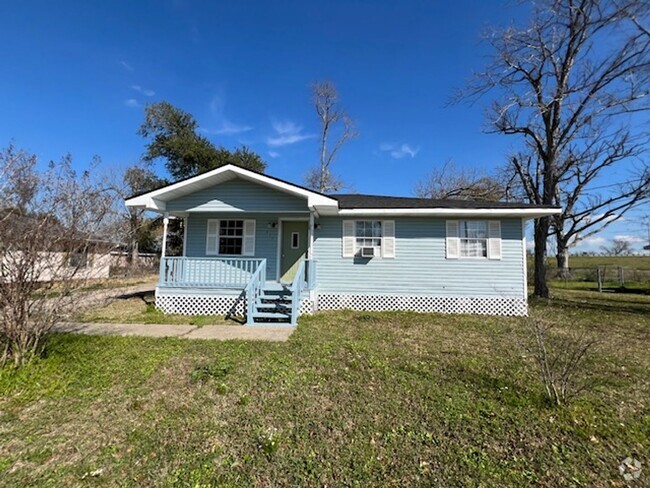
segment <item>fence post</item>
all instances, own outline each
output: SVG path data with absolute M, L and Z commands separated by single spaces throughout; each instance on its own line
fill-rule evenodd
M 619 280 L 620 286 L 624 286 L 625 285 L 624 272 L 624 268 L 621 266 L 619 266 Z
M 597 269 L 597 270 L 598 291 L 601 292 L 602 292 L 602 280 L 601 269 L 599 266 Z

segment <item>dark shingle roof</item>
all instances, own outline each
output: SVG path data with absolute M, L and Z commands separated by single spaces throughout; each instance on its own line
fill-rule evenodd
M 400 197 L 356 194 L 336 194 L 328 196 L 337 200 L 341 209 L 373 209 L 388 208 L 392 209 L 425 208 L 477 209 L 499 209 L 522 208 L 556 208 L 552 206 L 544 206 L 515 202 L 470 201 L 468 200 L 440 200 L 421 198 Z

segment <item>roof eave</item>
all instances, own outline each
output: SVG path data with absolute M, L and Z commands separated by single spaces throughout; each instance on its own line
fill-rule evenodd
M 358 216 L 367 215 L 390 216 L 460 216 L 505 217 L 525 218 L 530 219 L 559 214 L 562 210 L 559 208 L 491 208 L 489 209 L 479 208 L 375 208 L 356 208 L 352 209 L 340 209 L 338 213 L 341 216 Z

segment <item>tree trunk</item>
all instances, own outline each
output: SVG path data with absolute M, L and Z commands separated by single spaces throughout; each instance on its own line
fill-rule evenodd
M 569 261 L 569 249 L 566 244 L 565 240 L 557 238 L 557 251 L 556 258 L 559 278 L 566 279 L 570 277 Z
M 550 226 L 549 217 L 543 217 L 535 220 L 534 231 L 534 239 L 535 243 L 534 258 L 534 296 L 545 298 L 549 298 L 549 292 L 546 274 L 547 269 L 546 258 L 547 238 Z
M 134 268 L 138 267 L 139 263 L 139 246 L 137 238 L 133 238 L 131 244 L 131 267 Z

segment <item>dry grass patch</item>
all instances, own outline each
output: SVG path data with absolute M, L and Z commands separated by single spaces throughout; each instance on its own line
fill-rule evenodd
M 650 316 L 633 308 L 647 305 L 612 299 L 596 308 L 587 295 L 568 295 L 557 301 L 535 303 L 532 313 L 553 317 L 561 334 L 576 329 L 604 335 L 605 343 L 589 364 L 589 372 L 599 383 L 568 406 L 554 407 L 545 400 L 534 366 L 517 345 L 526 332 L 518 319 L 405 313 L 332 312 L 304 318 L 287 343 L 190 341 L 175 339 L 57 335 L 49 345 L 47 357 L 19 371 L 0 370 L 0 438 L 11 440 L 0 445 L 0 482 L 12 486 L 48 485 L 151 486 L 341 486 L 479 485 L 498 486 L 623 485 L 616 466 L 628 455 L 647 463 L 649 421 L 645 402 L 650 396 L 650 360 L 637 346 L 624 346 L 627 337 L 646 345 L 649 341 Z M 100 476 L 83 475 L 102 468 Z

